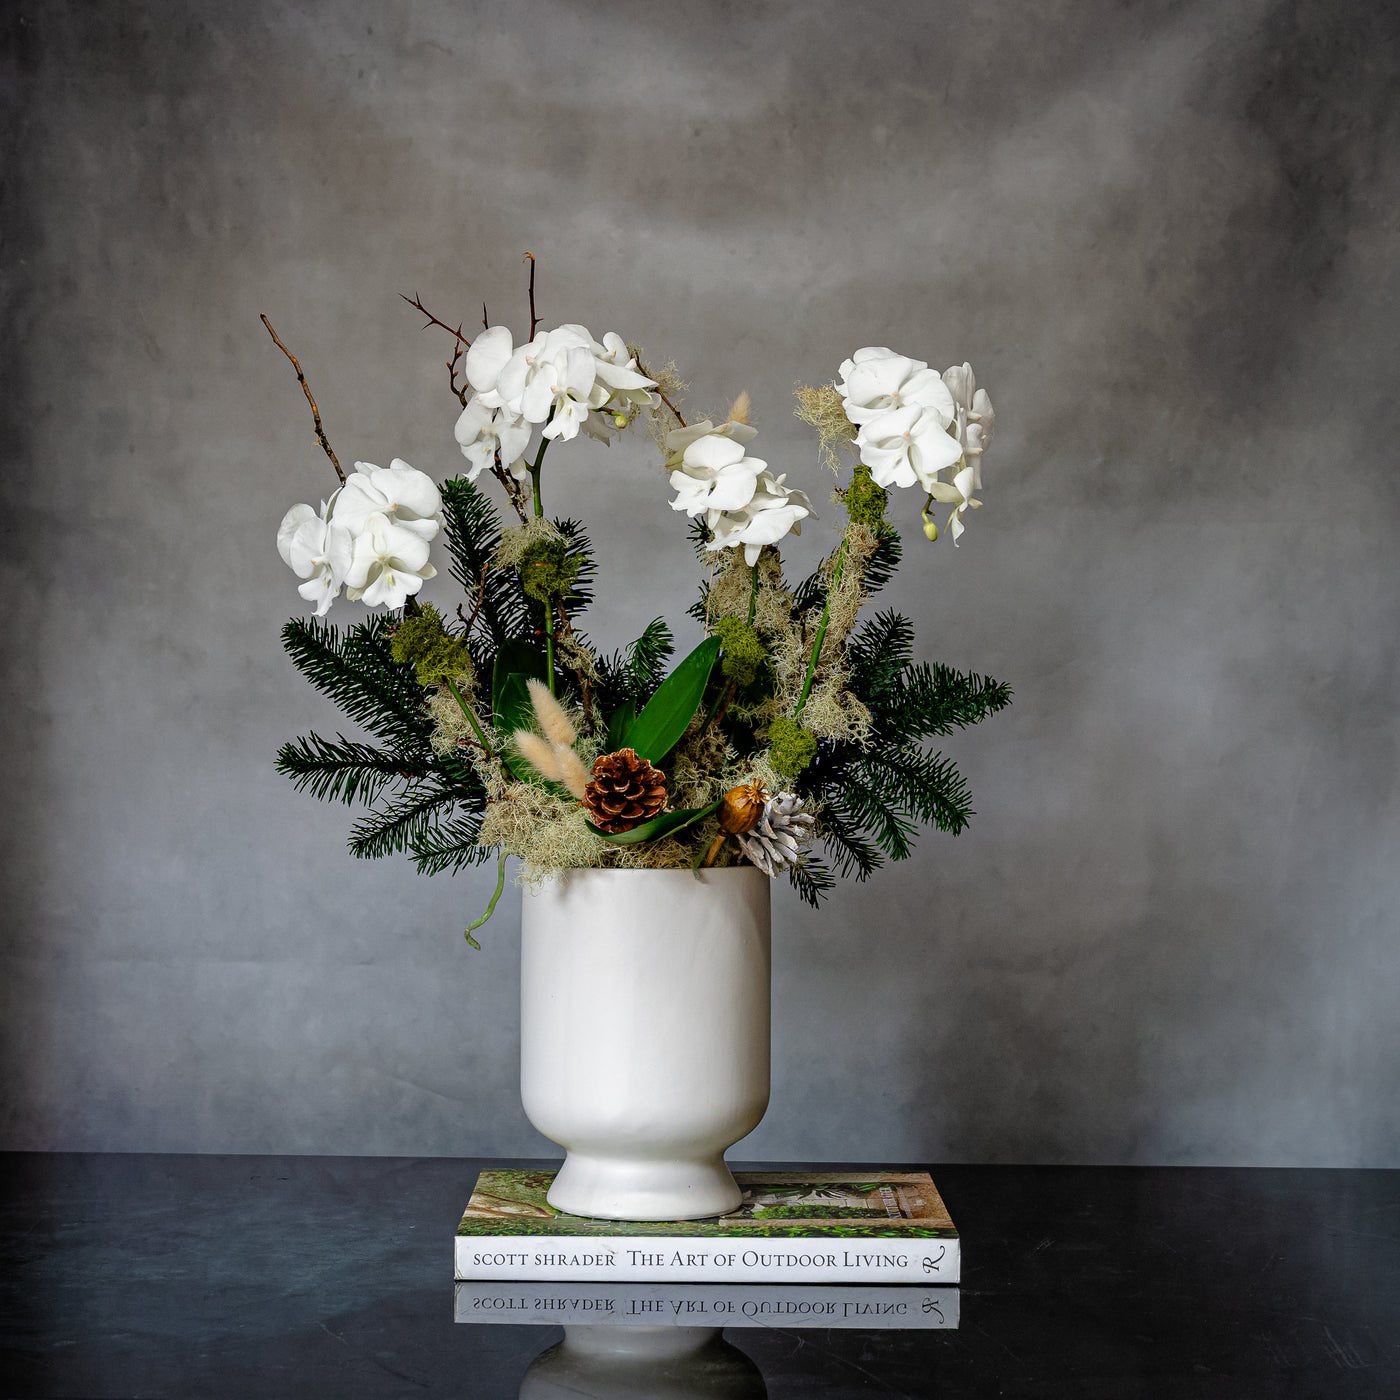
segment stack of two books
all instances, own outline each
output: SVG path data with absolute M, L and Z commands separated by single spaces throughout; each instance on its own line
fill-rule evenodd
M 690 1326 L 957 1327 L 960 1239 L 927 1173 L 756 1172 L 735 1174 L 745 1197 L 739 1210 L 703 1221 L 617 1222 L 562 1215 L 546 1203 L 554 1172 L 492 1169 L 481 1173 L 454 1240 L 457 1321 Z

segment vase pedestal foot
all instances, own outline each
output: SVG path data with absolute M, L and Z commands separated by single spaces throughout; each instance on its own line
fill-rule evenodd
M 569 1152 L 546 1198 L 551 1206 L 570 1215 L 617 1220 L 673 1220 L 706 1218 L 727 1213 L 742 1204 L 742 1193 L 721 1156 L 699 1161 L 619 1159 Z

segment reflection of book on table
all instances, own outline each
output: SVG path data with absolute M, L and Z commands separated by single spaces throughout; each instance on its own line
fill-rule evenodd
M 917 1329 L 958 1327 L 960 1294 L 957 1287 L 724 1284 L 465 1281 L 456 1284 L 455 1321 L 536 1325 L 593 1325 L 632 1326 Z
M 760 1172 L 735 1174 L 745 1198 L 738 1210 L 724 1216 L 692 1221 L 616 1222 L 564 1215 L 546 1203 L 554 1172 L 498 1170 L 482 1172 L 456 1234 L 455 1269 L 457 1279 L 719 1282 L 953 1284 L 960 1278 L 959 1236 L 928 1174 L 875 1170 L 863 1172 Z

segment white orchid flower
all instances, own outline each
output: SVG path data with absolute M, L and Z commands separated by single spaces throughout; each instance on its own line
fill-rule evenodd
M 686 451 L 692 443 L 707 437 L 729 439 L 742 445 L 756 437 L 756 429 L 747 424 L 732 421 L 728 421 L 716 427 L 711 420 L 705 419 L 667 433 L 666 444 L 667 454 L 665 464 L 668 469 L 674 470 L 679 467 Z
M 656 386 L 656 382 L 637 371 L 637 360 L 630 353 L 623 338 L 615 332 L 607 332 L 601 342 L 593 342 L 592 346 L 598 383 L 606 389 L 606 396 L 597 407 L 602 408 L 609 404 L 652 406 L 656 400 L 649 391 Z
M 428 562 L 429 544 L 421 535 L 383 513 L 372 513 L 365 518 L 354 538 L 353 555 L 345 575 L 346 598 L 363 601 L 367 606 L 401 607 L 407 598 L 420 590 L 424 581 L 436 576 L 436 569 Z
M 849 420 L 858 427 L 889 411 L 909 406 L 938 411 L 946 424 L 953 420 L 955 408 L 950 387 L 924 362 L 898 354 L 884 347 L 865 347 L 843 362 L 836 387 L 843 399 L 843 407 Z
M 862 426 L 856 439 L 860 460 L 870 468 L 872 479 L 881 487 L 918 485 L 928 492 L 939 481 L 938 473 L 959 463 L 963 457 L 962 446 L 949 430 L 949 420 L 937 409 L 907 405 L 879 415 Z
M 570 324 L 536 336 L 531 342 L 516 349 L 499 372 L 494 388 L 503 405 L 513 414 L 533 424 L 544 424 L 554 416 L 559 419 L 558 426 L 551 422 L 544 436 L 569 439 L 577 435 L 580 421 L 586 415 L 596 376 L 596 363 L 592 349 L 594 342 L 584 327 Z
M 497 387 L 500 374 L 514 353 L 512 332 L 505 326 L 495 326 L 484 330 L 471 344 L 465 356 L 464 369 L 468 382 L 484 402 L 484 407 L 499 408 L 502 404 Z
M 738 511 L 711 511 L 706 520 L 714 536 L 705 546 L 711 551 L 743 546 L 746 565 L 754 566 L 764 546 L 777 543 L 789 533 L 800 535 L 802 519 L 815 516 L 805 492 L 784 486 L 785 474 L 775 477 L 764 470 L 757 480 L 755 490 L 748 503 Z
M 471 464 L 466 478 L 473 482 L 481 470 L 492 468 L 498 449 L 503 463 L 518 476 L 529 471 L 521 460 L 531 438 L 531 427 L 521 419 L 514 417 L 505 407 L 493 408 L 484 402 L 481 394 L 470 400 L 457 420 L 454 433 L 463 454 Z
M 364 522 L 373 514 L 385 514 L 396 524 L 428 541 L 436 536 L 442 524 L 442 503 L 439 489 L 429 476 L 413 468 L 403 460 L 395 458 L 388 469 L 357 461 L 354 471 L 338 493 L 332 511 L 334 522 L 356 535 L 364 528 Z
M 969 362 L 959 366 L 954 366 L 945 371 L 942 377 L 950 392 L 955 406 L 957 435 L 964 451 L 970 457 L 979 457 L 992 440 L 995 416 L 990 399 L 985 390 L 977 388 L 975 376 Z
M 934 500 L 954 506 L 948 522 L 955 546 L 965 529 L 963 518 L 969 508 L 978 509 L 982 503 L 973 497 L 973 492 L 981 487 L 980 472 L 977 458 L 972 458 L 955 474 L 949 483 L 935 482 L 929 493 Z
M 324 616 L 338 596 L 351 560 L 351 538 L 348 531 L 328 519 L 339 491 L 327 502 L 323 502 L 319 514 L 306 504 L 298 504 L 288 511 L 280 524 L 277 536 L 278 551 L 286 564 L 304 581 L 297 590 L 303 598 L 316 604 L 316 617 Z
M 757 483 L 767 464 L 763 460 L 746 456 L 742 443 L 720 433 L 711 433 L 693 440 L 684 448 L 678 468 L 670 473 L 670 484 L 678 493 L 671 506 L 693 517 L 705 511 L 715 513 L 743 509 L 753 498 Z

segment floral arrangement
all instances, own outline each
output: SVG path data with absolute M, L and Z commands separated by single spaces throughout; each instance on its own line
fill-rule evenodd
M 487 324 L 473 339 L 405 298 L 454 340 L 447 376 L 458 406 L 454 436 L 468 467 L 441 484 L 400 460 L 342 471 L 299 362 L 262 319 L 297 373 L 340 487 L 318 507 L 294 505 L 278 529 L 278 548 L 316 614 L 289 621 L 282 636 L 294 664 L 376 742 L 311 734 L 281 748 L 277 768 L 316 797 L 367 806 L 349 841 L 357 857 L 409 852 L 422 873 L 451 872 L 496 856 L 496 892 L 466 938 L 491 917 L 512 855 L 529 881 L 569 867 L 693 868 L 749 863 L 792 884 L 814 906 L 839 874 L 867 878 L 886 858 L 907 858 L 920 822 L 957 834 L 971 817 L 969 790 L 950 760 L 924 746 L 1009 704 L 1009 688 L 989 678 L 912 660 L 913 626 L 893 610 L 858 619 L 902 557 L 890 492 L 912 488 L 922 497 L 920 538 L 950 534 L 956 546 L 981 486 L 981 463 L 994 431 L 993 406 L 966 363 L 939 374 L 923 362 L 877 346 L 856 350 L 831 384 L 797 389 L 797 416 L 817 431 L 822 460 L 839 475 L 832 501 L 843 521 L 836 546 L 808 578 L 787 580 L 778 545 L 815 516 L 810 498 L 754 454 L 747 393 L 726 414 L 687 419 L 675 363 L 651 370 L 638 346 L 570 324 L 539 331 L 530 258 L 530 335 L 518 346 L 507 326 Z M 704 638 L 674 665 L 674 632 L 660 617 L 622 650 L 604 652 L 582 630 L 597 575 L 594 554 L 580 521 L 548 518 L 544 508 L 546 452 L 583 434 L 607 443 L 641 424 L 647 429 L 701 565 L 700 595 L 690 611 Z M 417 599 L 437 554 L 463 595 L 450 614 Z M 378 611 L 343 631 L 321 620 L 341 593 Z M 486 494 L 485 477 L 503 493 L 506 519 Z

